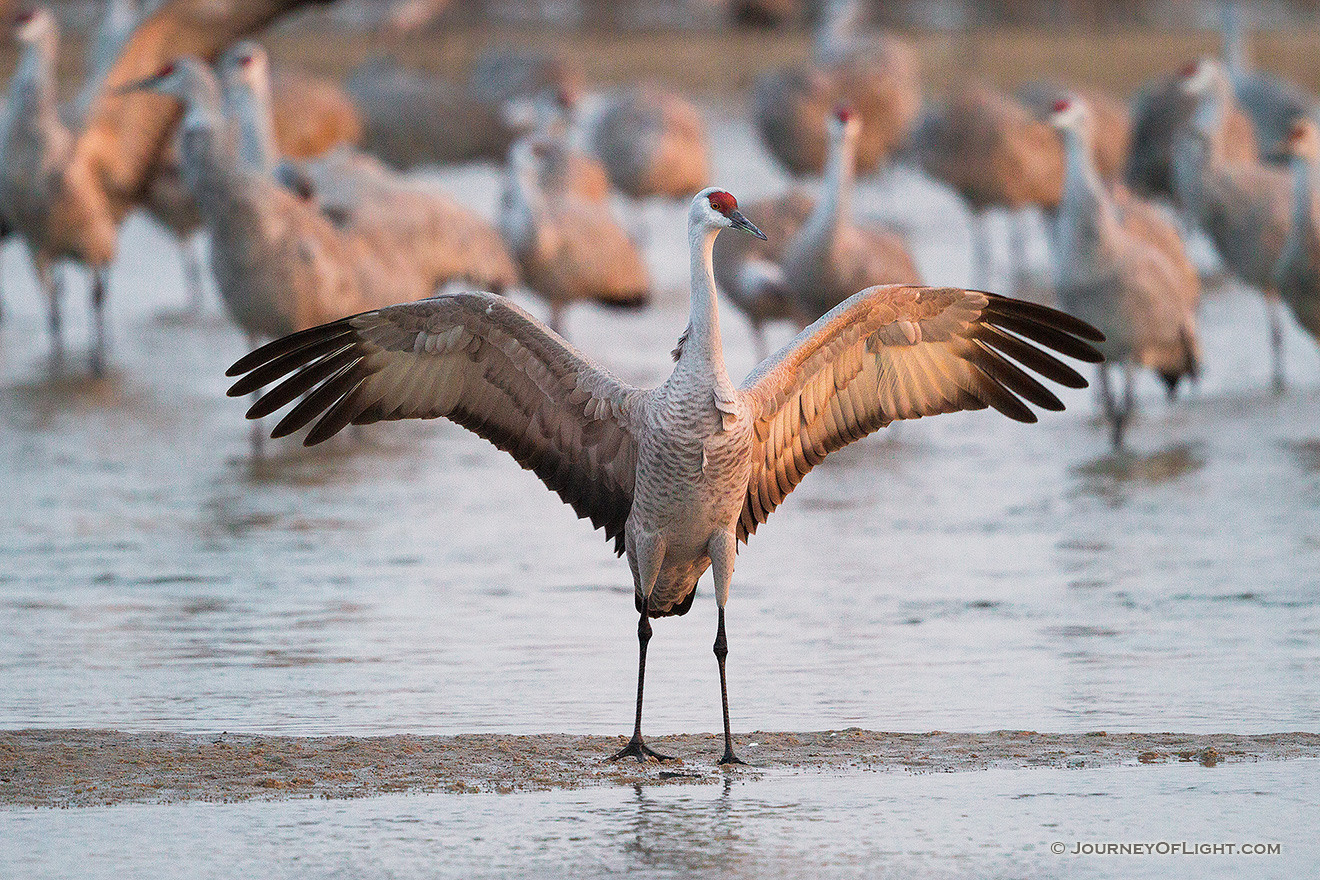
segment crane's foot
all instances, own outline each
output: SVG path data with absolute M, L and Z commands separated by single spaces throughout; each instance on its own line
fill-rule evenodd
M 726 750 L 718 763 L 720 766 L 741 765 L 747 765 L 747 762 L 744 761 L 735 754 L 730 746 L 726 746 Z
M 659 762 L 679 760 L 674 756 L 658 753 L 645 744 L 639 736 L 634 735 L 623 749 L 611 756 L 609 760 L 614 761 L 629 757 L 633 758 L 640 762 L 646 762 L 652 760 Z

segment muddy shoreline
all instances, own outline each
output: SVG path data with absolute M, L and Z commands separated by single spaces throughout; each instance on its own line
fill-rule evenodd
M 0 731 L 0 807 L 73 807 L 130 803 L 225 802 L 316 797 L 334 799 L 403 792 L 501 792 L 637 784 L 697 784 L 721 781 L 727 772 L 754 776 L 781 772 L 832 773 L 864 771 L 951 772 L 998 768 L 1082 768 L 1193 761 L 1209 768 L 1225 762 L 1275 761 L 1320 757 L 1320 733 L 1283 733 L 1258 735 L 1143 733 L 1044 734 L 1030 731 L 891 733 L 855 729 L 803 733 L 757 732 L 738 736 L 737 748 L 750 765 L 725 772 L 713 765 L 722 745 L 719 737 L 709 734 L 656 737 L 652 745 L 680 759 L 662 764 L 612 763 L 604 758 L 623 744 L 624 738 L 558 734 L 523 736 L 473 734 L 456 736 L 304 737 L 221 734 L 133 733 L 104 730 L 37 730 Z

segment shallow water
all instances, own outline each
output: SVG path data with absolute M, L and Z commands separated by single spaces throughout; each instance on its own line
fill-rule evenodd
M 84 282 L 70 276 L 69 365 L 50 379 L 40 308 L 25 260 L 12 245 L 4 254 L 5 319 L 0 338 L 0 727 L 64 726 L 299 733 L 626 731 L 631 720 L 636 648 L 630 575 L 601 538 L 503 454 L 448 422 L 376 426 L 313 451 L 276 441 L 262 463 L 248 460 L 244 403 L 225 398 L 223 371 L 246 347 L 212 302 L 207 321 L 179 321 L 184 289 L 173 246 L 143 222 L 130 221 L 112 283 L 113 377 L 95 384 L 82 378 Z M 1190 399 L 1169 406 L 1147 380 L 1129 454 L 1111 455 L 1089 391 L 1064 395 L 1070 410 L 1025 427 L 991 413 L 962 414 L 894 427 L 834 456 L 809 477 L 741 554 L 728 613 L 732 712 L 736 730 L 817 728 L 1264 731 L 1316 729 L 1320 715 L 1320 354 L 1298 328 L 1288 327 L 1289 393 L 1270 396 L 1264 310 L 1258 297 L 1233 288 L 1205 302 L 1206 378 Z M 654 205 L 631 210 L 662 290 L 660 306 L 645 315 L 574 309 L 568 319 L 572 338 L 633 382 L 660 382 L 686 317 L 683 207 Z M 691 615 L 659 621 L 650 649 L 646 726 L 655 733 L 719 728 L 713 604 L 706 582 Z M 950 197 L 901 170 L 864 189 L 858 207 L 899 220 L 911 233 L 929 282 L 965 282 L 966 221 Z M 716 126 L 718 179 L 748 202 L 783 186 L 741 128 Z M 483 210 L 494 208 L 497 177 L 479 167 L 434 176 Z M 753 365 L 744 323 L 724 310 L 730 372 L 741 376 Z
M 960 877 L 1291 878 L 1306 876 L 1320 858 L 1320 844 L 1296 822 L 1320 809 L 1320 760 L 1255 765 L 1237 764 L 1208 768 L 1188 764 L 1096 770 L 997 770 L 948 774 L 857 773 L 845 776 L 795 776 L 714 786 L 620 788 L 493 795 L 389 795 L 362 800 L 98 807 L 75 810 L 0 811 L 0 875 L 36 879 L 76 875 L 87 880 L 128 876 L 301 878 L 410 877 L 616 877 L 635 872 L 652 878 Z M 1152 843 L 1157 854 L 1074 855 L 1080 844 Z M 1233 854 L 1174 854 L 1159 845 L 1233 844 Z M 1279 844 L 1278 853 L 1241 854 L 1243 844 Z

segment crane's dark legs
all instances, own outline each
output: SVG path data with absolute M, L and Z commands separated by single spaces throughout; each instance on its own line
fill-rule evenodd
M 1283 327 L 1282 304 L 1277 292 L 1269 291 L 1266 295 L 1266 303 L 1268 315 L 1272 360 L 1272 390 L 1277 394 L 1281 394 L 1285 389 L 1285 383 L 1283 349 Z
M 105 297 L 106 297 L 107 271 L 103 269 L 95 269 L 93 275 L 92 301 L 94 324 L 94 338 L 91 359 L 91 371 L 94 376 L 99 377 L 104 376 L 107 344 L 106 336 Z
M 724 618 L 724 607 L 719 607 L 718 612 L 718 621 L 717 634 L 713 649 L 719 668 L 723 714 L 725 745 L 725 751 L 719 762 L 720 765 L 741 764 L 746 763 L 733 752 L 730 721 L 728 705 L 725 663 L 728 652 Z
M 657 753 L 644 743 L 641 732 L 644 678 L 647 646 L 652 634 L 648 613 L 649 602 L 645 597 L 641 604 L 638 632 L 639 652 L 638 677 L 635 724 L 633 734 L 627 745 L 611 757 L 611 760 L 618 760 L 628 756 L 643 762 L 650 758 L 660 761 L 676 760 L 673 756 Z

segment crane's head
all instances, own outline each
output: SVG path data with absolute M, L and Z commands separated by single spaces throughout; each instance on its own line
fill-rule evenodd
M 1208 57 L 1204 57 L 1197 60 L 1190 62 L 1181 69 L 1179 76 L 1179 88 L 1185 94 L 1197 96 L 1208 94 L 1221 78 L 1222 69 L 1218 62 Z
M 1076 97 L 1068 97 L 1055 102 L 1047 119 L 1050 125 L 1060 130 L 1082 131 L 1089 122 L 1089 111 L 1084 101 Z
M 1320 158 L 1320 130 L 1317 126 L 1316 122 L 1308 117 L 1297 117 L 1291 124 L 1284 144 L 1287 154 L 1313 162 Z
M 842 103 L 833 108 L 827 119 L 827 127 L 833 136 L 838 137 L 847 134 L 854 134 L 861 129 L 861 118 L 850 104 Z
M 24 45 L 36 43 L 56 32 L 57 25 L 55 18 L 48 8 L 39 6 L 21 10 L 13 18 L 15 38 Z
M 219 105 L 219 93 L 216 81 L 208 65 L 196 58 L 191 56 L 178 58 L 163 65 L 153 74 L 142 79 L 130 82 L 114 90 L 116 94 L 124 95 L 129 93 L 146 91 L 172 96 L 190 105 L 194 102 Z
M 708 228 L 734 228 L 748 233 L 766 241 L 766 236 L 739 211 L 736 198 L 728 192 L 712 186 L 694 196 L 689 218 L 689 228 L 698 223 Z
M 216 65 L 226 90 L 240 85 L 254 91 L 269 89 L 269 63 L 267 54 L 264 48 L 254 41 L 245 40 L 234 44 L 221 57 Z

